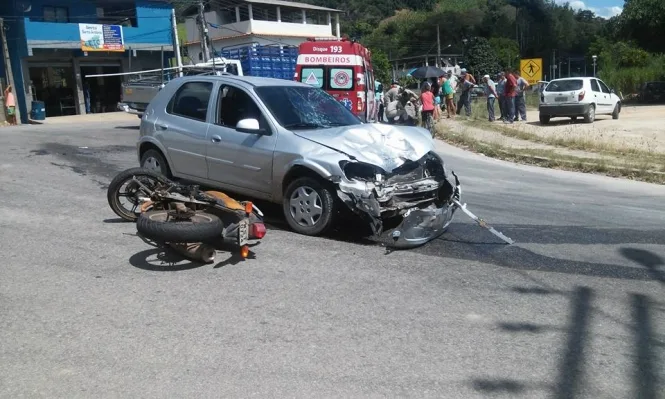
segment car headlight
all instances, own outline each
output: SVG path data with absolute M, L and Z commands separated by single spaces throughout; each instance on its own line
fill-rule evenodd
M 369 181 L 373 182 L 377 180 L 377 175 L 381 176 L 385 175 L 385 171 L 378 167 L 374 165 L 366 163 L 361 162 L 357 162 L 341 161 L 340 166 L 345 176 L 349 180 L 358 180 Z

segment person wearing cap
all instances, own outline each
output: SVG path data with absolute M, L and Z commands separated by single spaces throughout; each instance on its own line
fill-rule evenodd
M 497 96 L 496 88 L 495 86 L 495 82 L 491 79 L 489 75 L 483 75 L 483 81 L 485 84 L 484 90 L 487 98 L 487 102 L 488 118 L 490 122 L 495 122 L 495 116 L 494 107 Z

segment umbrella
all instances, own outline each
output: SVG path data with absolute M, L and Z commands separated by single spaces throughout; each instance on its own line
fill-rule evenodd
M 411 71 L 410 74 L 411 76 L 417 79 L 436 78 L 440 77 L 446 74 L 444 70 L 440 68 L 432 66 L 424 66 Z

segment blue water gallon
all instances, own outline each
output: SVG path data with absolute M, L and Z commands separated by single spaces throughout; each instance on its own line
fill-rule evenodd
M 31 112 L 31 119 L 36 120 L 45 120 L 46 115 L 45 110 L 45 103 L 42 101 L 32 101 Z

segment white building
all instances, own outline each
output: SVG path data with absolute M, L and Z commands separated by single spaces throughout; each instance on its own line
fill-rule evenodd
M 343 11 L 301 3 L 277 0 L 236 0 L 238 1 L 208 2 L 204 10 L 206 22 L 216 27 L 208 26 L 208 35 L 213 45 L 209 51 L 221 51 L 234 46 L 255 44 L 262 45 L 272 45 L 297 46 L 309 37 L 340 37 L 340 28 L 339 15 Z M 200 29 L 197 20 L 197 7 L 191 7 L 185 14 L 187 15 L 185 24 L 187 35 L 186 47 L 189 58 L 194 62 L 201 62 L 203 58 Z

